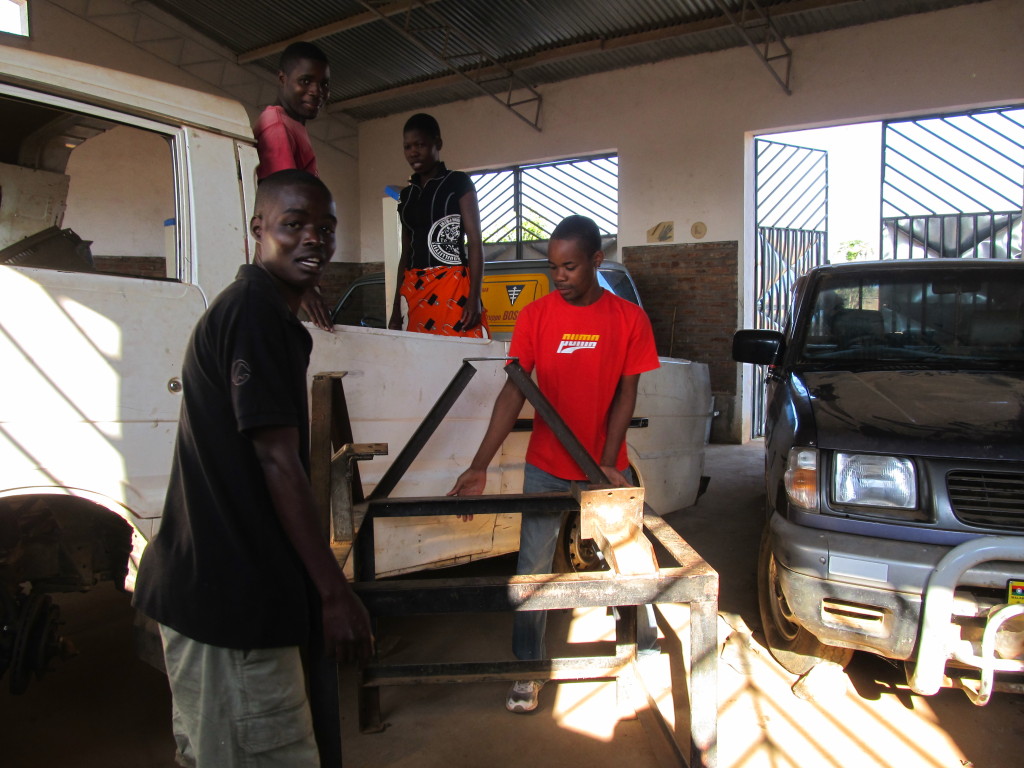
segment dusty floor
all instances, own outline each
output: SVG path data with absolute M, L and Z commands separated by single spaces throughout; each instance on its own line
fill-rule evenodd
M 709 446 L 706 472 L 713 478 L 707 494 L 694 506 L 666 518 L 721 573 L 720 633 L 723 643 L 719 673 L 718 765 L 723 768 L 844 767 L 1009 768 L 1021 765 L 1024 742 L 1024 698 L 999 693 L 987 708 L 974 708 L 962 693 L 947 690 L 929 699 L 910 694 L 900 670 L 875 657 L 859 653 L 849 667 L 847 690 L 811 703 L 797 698 L 789 689 L 795 680 L 773 662 L 760 644 L 754 573 L 761 518 L 761 446 Z M 382 708 L 388 727 L 382 734 L 361 735 L 355 731 L 352 687 L 345 686 L 345 768 L 476 768 L 480 766 L 658 766 L 639 720 L 620 718 L 613 683 L 551 683 L 541 694 L 541 710 L 530 716 L 510 716 L 503 707 L 505 683 L 455 686 L 421 686 L 383 689 Z M 125 596 L 102 587 L 89 594 L 62 597 L 67 633 L 82 652 L 20 697 L 11 697 L 0 680 L 0 765 L 4 768 L 71 766 L 78 768 L 171 768 L 173 748 L 169 731 L 169 698 L 162 677 L 130 655 L 130 617 Z M 386 627 L 394 657 L 471 660 L 508 657 L 509 615 L 463 616 L 395 621 Z M 684 651 L 674 633 L 686 641 L 687 610 L 672 605 L 662 610 L 663 654 L 643 672 L 651 687 L 663 689 L 658 703 L 686 741 Z M 549 629 L 553 653 L 589 654 L 612 637 L 612 623 L 600 610 L 554 616 Z

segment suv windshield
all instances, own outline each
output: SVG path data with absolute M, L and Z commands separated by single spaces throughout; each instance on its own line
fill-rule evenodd
M 1024 363 L 1024 270 L 1001 268 L 994 265 L 987 269 L 897 269 L 881 267 L 876 271 L 834 272 L 817 281 L 811 316 L 804 321 L 804 337 L 796 339 L 795 364 L 814 367 L 853 362 L 859 367 L 881 364 L 888 366 L 897 361 L 940 367 L 997 367 Z

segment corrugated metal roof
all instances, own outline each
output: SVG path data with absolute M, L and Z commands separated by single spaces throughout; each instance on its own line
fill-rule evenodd
M 493 60 L 515 71 L 519 77 L 533 86 L 656 61 L 746 45 L 743 35 L 727 23 L 716 0 L 431 0 L 415 3 L 412 11 L 311 39 L 327 53 L 332 69 L 331 108 L 358 119 L 367 119 L 477 96 L 481 90 L 459 77 L 432 52 L 445 50 L 459 66 L 479 66 Z M 242 57 L 318 28 L 367 13 L 367 7 L 356 0 L 250 0 L 243 5 L 235 0 L 152 0 L 153 4 Z M 759 0 L 783 38 L 787 38 L 986 0 Z M 253 64 L 276 73 L 279 50 L 253 60 Z M 411 30 L 427 51 L 394 25 Z M 722 0 L 735 13 L 742 0 Z M 367 5 L 386 6 L 389 0 L 373 0 Z M 471 56 L 481 50 L 486 56 Z

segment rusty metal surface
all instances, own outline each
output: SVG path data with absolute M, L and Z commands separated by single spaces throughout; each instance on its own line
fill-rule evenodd
M 639 487 L 578 490 L 582 536 L 595 542 L 613 572 L 620 574 L 649 574 L 657 571 L 658 567 L 653 547 L 643 534 L 644 502 L 644 489 Z
M 504 577 L 434 578 L 394 581 L 357 582 L 355 590 L 373 615 L 392 616 L 454 612 L 481 612 L 637 605 L 705 601 L 717 595 L 718 575 L 708 566 L 703 572 L 682 568 L 662 568 L 653 575 L 617 575 L 610 572 L 593 572 L 573 574 L 548 574 Z
M 354 559 L 355 589 L 373 618 L 417 614 L 534 610 L 595 606 L 616 607 L 616 646 L 614 655 L 568 659 L 403 665 L 369 664 L 360 670 L 359 723 L 364 732 L 383 729 L 378 688 L 384 685 L 530 679 L 616 679 L 620 702 L 629 703 L 628 686 L 643 683 L 630 671 L 637 656 L 637 606 L 660 603 L 689 603 L 691 611 L 691 714 L 689 763 L 678 745 L 663 754 L 676 754 L 678 765 L 716 766 L 717 714 L 717 617 L 718 575 L 689 545 L 654 516 L 644 517 L 642 489 L 604 489 L 581 496 L 591 508 L 591 526 L 609 552 L 640 541 L 649 548 L 641 527 L 645 523 L 679 567 L 652 569 L 650 573 L 634 574 L 610 572 L 456 579 L 432 578 L 379 582 L 375 580 L 373 517 L 414 517 L 426 514 L 481 514 L 501 505 L 506 512 L 524 514 L 576 504 L 569 494 L 530 494 L 402 499 L 386 498 L 474 373 L 467 359 L 401 454 L 402 462 L 383 489 L 380 485 L 366 502 L 354 504 L 352 474 L 330 470 L 330 461 L 317 472 L 316 480 L 328 487 L 319 489 L 318 499 L 337 499 L 344 521 L 326 533 L 342 566 L 346 554 Z M 332 748 L 338 723 L 337 678 L 318 661 L 311 666 L 311 702 L 316 708 L 317 740 Z M 332 454 L 327 429 L 336 417 L 332 405 L 344 401 L 343 393 L 330 397 L 332 387 L 341 387 L 341 377 L 333 377 L 328 385 L 314 386 L 314 447 L 350 466 L 358 455 L 371 453 L 352 445 Z M 563 445 L 587 454 L 515 361 L 505 368 L 539 413 L 561 425 Z M 588 455 L 581 465 L 596 482 L 607 481 Z M 650 730 L 651 738 L 660 738 L 669 731 L 664 723 Z M 330 489 L 330 483 L 348 480 L 344 489 Z M 340 540 L 338 534 L 351 530 L 352 538 Z M 334 428 L 335 434 L 346 434 L 346 429 Z

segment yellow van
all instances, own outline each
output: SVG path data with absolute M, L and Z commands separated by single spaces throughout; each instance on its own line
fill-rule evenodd
M 485 263 L 482 291 L 482 297 L 493 339 L 509 340 L 519 312 L 529 303 L 549 293 L 553 289 L 548 261 L 541 259 L 494 261 Z M 384 293 L 384 272 L 368 274 L 354 281 L 332 311 L 332 320 L 335 325 L 354 325 L 379 328 L 386 327 L 386 309 L 391 305 Z M 604 261 L 599 269 L 598 278 L 602 287 L 636 304 L 641 304 L 631 276 L 624 266 L 616 262 Z

